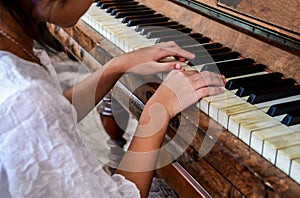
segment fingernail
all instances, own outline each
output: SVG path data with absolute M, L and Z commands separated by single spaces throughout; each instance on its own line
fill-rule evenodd
M 181 65 L 177 63 L 176 62 L 175 69 L 181 69 Z

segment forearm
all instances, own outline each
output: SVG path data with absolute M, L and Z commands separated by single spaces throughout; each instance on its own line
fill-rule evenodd
M 116 60 L 119 58 L 116 58 L 107 63 L 106 65 L 100 68 L 88 77 L 70 89 L 65 92 L 64 91 L 64 95 L 70 102 L 75 108 L 77 112 L 78 121 L 84 118 L 100 101 L 110 90 L 123 73 L 120 68 L 120 61 Z
M 160 154 L 160 150 L 170 118 L 164 108 L 161 104 L 150 101 L 148 102 L 140 118 L 138 127 L 134 137 L 118 168 L 117 173 L 124 175 L 127 179 L 135 183 L 139 189 L 141 193 L 142 197 L 147 197 L 150 188 L 153 175 L 156 168 L 158 158 Z

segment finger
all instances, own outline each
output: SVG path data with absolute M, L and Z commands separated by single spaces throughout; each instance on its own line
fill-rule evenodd
M 153 64 L 158 64 L 156 65 L 160 68 L 158 69 L 161 70 L 163 69 L 163 71 L 170 71 L 174 69 L 177 70 L 182 70 L 182 67 L 179 63 L 175 62 L 158 63 L 157 63 L 156 62 Z
M 192 53 L 188 51 L 183 49 L 178 45 L 177 44 L 176 42 L 172 41 L 170 42 L 170 46 L 176 50 L 179 56 L 179 59 L 180 57 L 182 60 L 183 61 L 185 60 L 181 58 L 184 57 L 185 58 L 187 58 L 191 59 L 195 58 L 195 54 Z M 180 56 L 183 56 L 181 57 Z
M 166 49 L 174 53 L 175 54 L 169 54 L 169 55 L 180 58 L 183 62 L 186 58 L 192 59 L 195 58 L 195 54 L 192 53 L 183 49 L 179 46 L 173 41 L 169 41 L 167 42 L 163 42 L 155 45 L 158 47 L 161 47 Z
M 223 86 L 225 85 L 224 78 L 223 79 L 222 75 L 217 74 L 210 72 L 201 73 L 203 72 L 196 74 L 195 74 L 191 77 L 193 82 L 194 82 L 198 85 L 198 89 L 199 88 L 206 86 Z
M 217 95 L 223 93 L 224 93 L 225 89 L 224 87 L 204 87 L 200 89 L 198 89 L 196 90 L 196 94 L 198 99 L 200 99 L 207 96 Z
M 176 63 L 175 65 L 175 69 L 178 70 L 182 70 L 182 66 L 180 64 Z

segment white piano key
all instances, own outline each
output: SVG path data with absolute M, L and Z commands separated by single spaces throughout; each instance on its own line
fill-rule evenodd
M 280 122 L 284 119 L 283 118 L 288 114 L 285 114 L 281 115 L 273 117 L 274 119 Z
M 252 110 L 254 111 L 245 112 L 238 114 L 233 115 L 229 117 L 228 126 L 228 130 L 232 133 L 237 136 L 239 136 L 239 133 L 240 125 L 244 125 L 253 123 L 258 122 L 264 122 L 271 121 L 275 120 L 264 112 L 260 110 Z
M 215 120 L 218 121 L 218 112 L 220 108 L 228 108 L 228 107 L 242 103 L 246 103 L 245 102 L 242 98 L 236 97 L 232 97 L 230 98 L 226 98 L 228 99 L 215 101 L 210 102 L 209 107 L 209 116 Z
M 228 90 L 225 90 L 224 93 L 217 95 L 205 97 L 200 100 L 198 106 L 200 109 L 208 115 L 209 113 L 209 103 L 213 101 L 217 101 L 219 100 L 223 101 L 227 99 L 232 97 L 236 97 L 235 94 Z
M 278 125 L 281 125 L 281 123 L 273 119 L 269 119 L 265 121 L 260 121 L 247 124 L 241 124 L 240 127 L 238 134 L 239 139 L 240 139 L 248 145 L 250 146 L 252 132 L 255 131 Z
M 296 182 L 300 183 L 300 158 L 299 158 L 292 160 L 290 173 L 290 177 L 294 179 Z
M 220 108 L 218 114 L 218 120 L 219 124 L 221 124 L 224 128 L 228 129 L 229 119 L 230 116 L 241 113 L 254 110 L 257 110 L 257 107 L 245 101 L 242 103 L 241 103 L 228 107 L 224 108 Z
M 241 136 L 242 140 L 246 143 L 250 142 L 249 141 L 249 132 L 250 134 L 252 129 L 246 129 L 237 125 L 240 123 L 234 123 L 229 122 L 230 116 L 236 115 L 234 116 L 238 118 L 238 114 L 243 113 L 248 111 L 250 112 L 256 109 L 259 110 L 263 111 L 265 114 L 269 108 L 268 104 L 269 105 L 271 105 L 280 103 L 284 101 L 292 101 L 297 100 L 300 96 L 295 96 L 293 97 L 289 97 L 271 101 L 267 102 L 261 103 L 254 105 L 248 103 L 249 105 L 242 103 L 235 106 L 230 106 L 223 108 L 219 108 L 218 113 L 218 123 L 219 123 L 225 128 L 230 130 L 233 134 L 240 136 L 239 134 L 241 129 L 245 132 L 241 134 Z M 282 119 L 281 117 L 273 118 L 275 117 L 269 117 L 280 122 Z M 233 124 L 232 128 L 229 128 L 229 124 Z M 234 131 L 232 131 L 231 130 L 233 130 L 234 127 Z
M 300 144 L 298 144 L 282 149 L 278 150 L 276 162 L 276 166 L 284 172 L 289 175 L 290 175 L 291 168 L 291 164 L 292 160 L 296 160 L 296 159 L 300 158 Z
M 291 133 L 278 136 L 277 136 L 273 138 L 269 138 L 264 141 L 263 152 L 263 154 L 262 155 L 269 161 L 274 164 L 275 164 L 277 155 L 277 151 L 286 147 L 292 146 L 295 145 L 300 144 L 300 132 L 291 132 Z
M 252 148 L 259 153 L 262 154 L 264 141 L 267 139 L 268 139 L 283 135 L 285 135 L 295 132 L 291 130 L 286 126 L 282 124 L 281 124 L 266 128 L 260 130 L 252 131 L 251 136 L 250 143 L 250 147 Z
M 289 126 L 289 128 L 295 131 L 300 131 L 300 124 L 297 125 Z

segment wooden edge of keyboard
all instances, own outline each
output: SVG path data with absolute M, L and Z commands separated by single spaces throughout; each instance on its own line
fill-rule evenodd
M 209 125 L 218 129 L 221 127 L 205 114 L 200 112 L 199 126 L 198 131 L 191 145 L 187 148 L 185 153 L 177 159 L 180 165 L 186 169 L 193 178 L 213 196 L 226 196 L 231 197 L 250 196 L 291 197 L 300 193 L 300 186 L 285 174 L 278 169 L 225 129 L 221 132 L 216 143 L 210 152 L 205 157 L 199 157 L 198 151 L 205 136 L 205 132 Z M 50 25 L 50 30 L 54 36 L 66 46 L 80 60 L 84 59 L 88 52 L 92 49 L 97 48 L 96 58 L 100 65 L 103 64 L 113 57 L 123 53 L 122 51 L 108 41 L 81 21 L 75 27 L 63 29 Z M 156 88 L 149 86 L 142 86 L 144 87 L 133 91 L 141 102 L 145 103 L 147 99 L 147 92 L 154 92 Z M 129 110 L 134 116 L 138 117 L 142 109 L 138 102 L 132 102 Z M 196 107 L 188 109 L 187 116 L 193 116 L 193 114 L 198 114 L 199 110 Z M 130 82 L 130 78 L 123 81 L 129 90 L 137 82 Z M 73 38 L 79 45 L 86 50 L 86 53 L 72 43 L 65 42 Z M 167 136 L 172 137 L 177 128 L 171 125 Z M 186 125 L 188 133 L 190 127 L 196 123 L 191 123 Z M 121 96 L 125 94 L 121 90 L 117 93 Z M 93 65 L 90 69 L 94 70 L 98 67 Z M 181 119 L 188 119 L 183 113 Z M 177 176 L 169 175 L 171 178 Z M 125 97 L 118 97 L 121 100 Z

